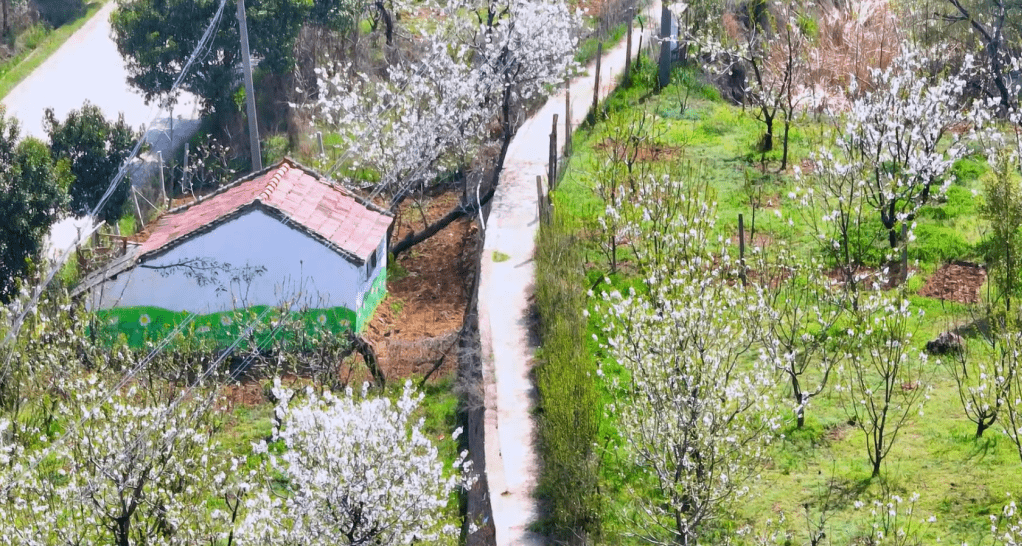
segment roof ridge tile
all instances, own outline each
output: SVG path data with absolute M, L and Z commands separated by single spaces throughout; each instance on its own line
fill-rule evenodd
M 256 197 L 261 201 L 267 200 L 279 184 L 281 180 L 292 167 L 286 162 L 282 162 L 279 168 L 274 173 L 267 184 L 264 190 Z

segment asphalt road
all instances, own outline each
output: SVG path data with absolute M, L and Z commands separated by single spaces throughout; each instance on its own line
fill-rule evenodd
M 45 108 L 51 108 L 62 121 L 71 110 L 80 108 L 86 100 L 97 105 L 108 119 L 115 119 L 122 112 L 127 123 L 136 128 L 147 127 L 146 137 L 153 151 L 141 159 L 145 162 L 140 176 L 134 176 L 134 185 L 144 184 L 148 174 L 154 172 L 155 152 L 162 151 L 165 158 L 198 130 L 200 119 L 195 97 L 187 92 L 182 92 L 173 111 L 173 128 L 169 112 L 161 112 L 156 104 L 146 105 L 143 96 L 128 85 L 126 68 L 113 40 L 109 17 L 117 5 L 116 0 L 111 0 L 47 60 L 0 101 L 6 108 L 8 117 L 19 118 L 23 135 L 46 139 L 43 121 Z M 73 244 L 79 227 L 87 227 L 91 224 L 87 218 L 64 220 L 53 227 L 48 244 L 52 256 Z

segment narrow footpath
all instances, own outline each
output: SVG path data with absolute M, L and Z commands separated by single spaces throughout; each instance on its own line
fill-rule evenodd
M 532 414 L 537 395 L 531 372 L 537 342 L 530 333 L 529 295 L 533 292 L 535 237 L 539 225 L 536 183 L 536 175 L 546 177 L 551 125 L 554 114 L 558 114 L 558 156 L 563 155 L 564 141 L 565 96 L 563 88 L 521 127 L 509 147 L 505 166 L 486 225 L 485 239 L 481 260 L 478 308 L 485 391 L 485 466 L 497 546 L 543 545 L 544 538 L 529 527 L 538 520 L 540 507 L 534 495 L 539 469 L 536 432 Z M 593 102 L 595 67 L 593 62 L 584 74 L 570 82 L 572 130 L 584 120 Z M 604 53 L 601 64 L 599 93 L 601 100 L 614 89 L 625 67 L 626 43 L 624 39 L 620 44 Z M 637 56 L 640 37 L 644 48 L 655 38 L 654 26 L 659 24 L 661 8 L 660 0 L 655 0 L 645 9 L 646 30 L 636 26 L 633 32 L 632 54 Z M 499 262 L 492 260 L 496 250 L 510 258 Z

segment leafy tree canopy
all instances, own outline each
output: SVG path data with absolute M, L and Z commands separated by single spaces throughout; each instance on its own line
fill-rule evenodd
M 168 94 L 176 79 L 196 47 L 219 6 L 217 0 L 126 0 L 111 17 L 115 41 L 127 65 L 129 84 L 142 92 L 147 100 L 174 100 Z M 187 88 L 198 96 L 206 113 L 224 112 L 233 106 L 233 94 L 240 81 L 240 36 L 233 3 L 225 8 L 207 51 L 202 51 L 184 82 Z M 294 66 L 294 44 L 302 23 L 308 16 L 313 4 L 312 0 L 251 0 L 245 3 L 252 55 L 261 58 L 260 67 L 276 74 L 284 73 Z
M 67 197 L 62 185 L 72 176 L 66 170 L 55 165 L 45 144 L 37 139 L 31 138 L 18 142 L 20 130 L 16 119 L 7 119 L 4 114 L 4 108 L 0 105 L 0 215 L 4 220 L 0 225 L 0 302 L 8 303 L 17 291 L 17 279 L 23 277 L 28 268 L 28 259 L 35 257 L 41 249 L 45 235 L 60 213 L 66 207 Z
M 86 102 L 80 110 L 71 111 L 62 124 L 56 117 L 52 109 L 46 109 L 44 123 L 51 140 L 51 151 L 55 160 L 67 159 L 75 179 L 70 188 L 71 211 L 79 215 L 88 214 L 99 201 L 122 164 L 128 156 L 138 135 L 126 124 L 122 114 L 114 124 L 109 122 L 97 106 Z M 100 219 L 113 224 L 119 218 L 129 191 L 128 182 L 122 182 L 117 188 L 100 215 Z

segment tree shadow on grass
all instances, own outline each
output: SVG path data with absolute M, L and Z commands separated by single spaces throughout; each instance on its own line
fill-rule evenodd
M 810 506 L 830 508 L 848 506 L 860 498 L 869 488 L 872 483 L 872 478 L 832 477 L 813 493 L 806 498 L 806 504 Z

